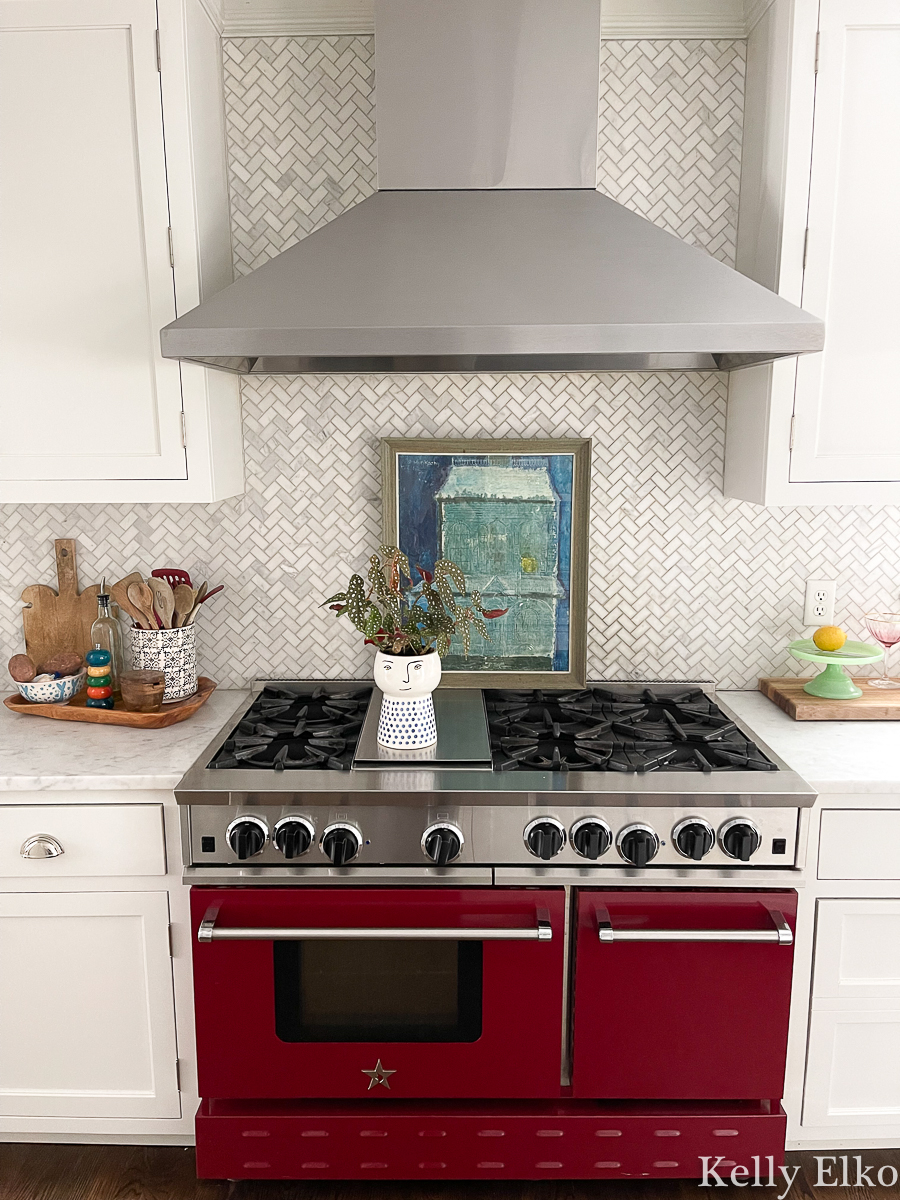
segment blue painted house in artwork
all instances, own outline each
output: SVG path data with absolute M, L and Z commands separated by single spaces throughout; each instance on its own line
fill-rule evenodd
M 441 555 L 457 563 L 464 571 L 469 589 L 480 591 L 485 608 L 509 608 L 506 616 L 490 623 L 491 643 L 484 648 L 490 660 L 514 657 L 520 667 L 525 657 L 536 670 L 552 666 L 559 600 L 565 595 L 558 577 L 559 553 L 559 498 L 552 485 L 546 465 L 522 467 L 505 457 L 502 465 L 454 465 L 436 495 Z M 452 650 L 460 654 L 463 647 L 454 645 Z

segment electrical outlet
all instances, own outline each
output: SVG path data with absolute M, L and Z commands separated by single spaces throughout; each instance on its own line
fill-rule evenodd
M 804 613 L 804 624 L 808 626 L 818 626 L 832 624 L 834 619 L 835 595 L 836 586 L 834 581 L 811 579 L 806 582 Z

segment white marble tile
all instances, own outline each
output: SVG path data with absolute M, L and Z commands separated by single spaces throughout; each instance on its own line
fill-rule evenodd
M 189 720 L 165 729 L 150 730 L 54 720 L 15 714 L 0 704 L 0 804 L 4 793 L 27 791 L 69 791 L 151 789 L 171 790 L 218 731 L 226 725 L 248 692 L 224 689 L 215 691 L 203 707 Z
M 821 792 L 900 792 L 900 721 L 795 721 L 758 691 L 733 692 L 720 691 L 719 698 L 764 741 L 812 786 Z

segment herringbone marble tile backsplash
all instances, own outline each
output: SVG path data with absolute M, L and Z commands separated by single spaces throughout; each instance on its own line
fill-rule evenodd
M 301 380 L 261 379 L 243 385 L 247 492 L 215 505 L 0 506 L 0 639 L 4 656 L 20 647 L 19 594 L 27 583 L 53 580 L 52 538 L 76 536 L 82 582 L 159 565 L 177 565 L 227 586 L 199 621 L 202 669 L 225 685 L 238 686 L 257 675 L 351 676 L 368 671 L 369 652 L 318 603 L 364 562 L 380 533 L 378 439 L 383 436 L 591 436 L 594 440 L 588 673 L 594 678 L 709 678 L 727 687 L 754 686 L 759 674 L 789 672 L 785 644 L 799 632 L 804 580 L 812 575 L 838 580 L 838 619 L 857 634 L 865 607 L 896 605 L 900 583 L 900 512 L 897 508 L 761 509 L 722 497 L 725 383 L 714 373 L 644 375 L 338 377 Z M 225 59 L 236 271 L 246 273 L 374 190 L 375 175 L 371 38 L 239 39 L 225 42 Z M 633 41 L 605 43 L 599 152 L 601 189 L 673 232 L 727 261 L 733 258 L 742 112 L 743 42 Z

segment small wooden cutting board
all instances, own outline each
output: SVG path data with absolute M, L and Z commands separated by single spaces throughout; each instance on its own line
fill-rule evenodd
M 758 682 L 759 690 L 792 718 L 799 721 L 848 720 L 900 720 L 900 689 L 888 690 L 875 689 L 869 686 L 869 677 L 853 679 L 864 695 L 856 699 L 836 700 L 817 697 L 803 691 L 808 678 L 761 678 Z
M 22 601 L 31 606 L 23 609 L 23 623 L 27 653 L 38 666 L 52 655 L 64 650 L 71 650 L 83 655 L 91 648 L 90 631 L 98 612 L 97 598 L 100 584 L 94 584 L 79 593 L 78 586 L 75 539 L 56 539 L 55 546 L 58 586 L 58 594 L 52 587 L 42 584 L 29 585 L 22 593 Z

